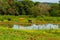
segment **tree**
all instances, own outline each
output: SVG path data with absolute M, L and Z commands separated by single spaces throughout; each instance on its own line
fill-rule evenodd
M 40 8 L 40 12 L 41 14 L 46 16 L 50 16 L 49 11 L 50 9 L 50 5 L 41 3 L 39 4 Z
M 8 9 L 8 14 L 13 15 L 19 15 L 17 9 L 16 5 L 14 0 L 8 0 L 8 3 L 10 7 Z
M 16 3 L 16 6 L 20 15 L 25 15 L 23 14 L 28 15 L 29 15 L 29 9 L 34 6 L 34 2 L 30 1 L 20 1 Z
M 51 4 L 47 3 L 44 3 L 46 4 L 38 2 L 34 2 L 30 0 L 18 0 L 20 1 L 16 0 L 0 0 L 0 15 L 31 15 L 38 16 L 39 14 L 39 16 L 43 15 L 48 16 L 60 16 L 60 2 L 59 0 L 59 4 L 55 3 L 49 3 Z
M 51 16 L 59 16 L 60 15 L 59 10 L 59 5 L 57 4 L 51 4 L 51 8 L 50 12 Z
M 37 15 L 41 15 L 40 11 L 40 7 L 38 6 L 33 6 L 35 7 L 31 7 L 29 12 L 31 16 L 32 15 L 37 16 Z
M 7 14 L 7 9 L 9 6 L 9 5 L 7 1 L 8 0 L 0 0 L 0 10 L 2 15 Z

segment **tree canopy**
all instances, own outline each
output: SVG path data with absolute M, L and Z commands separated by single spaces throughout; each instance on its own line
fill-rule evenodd
M 48 3 L 50 4 L 46 3 L 34 2 L 31 0 L 21 0 L 23 1 L 19 0 L 21 1 L 17 0 L 0 0 L 0 15 L 34 15 L 39 16 L 43 15 L 48 16 L 60 16 L 60 0 L 58 5 L 58 3 Z

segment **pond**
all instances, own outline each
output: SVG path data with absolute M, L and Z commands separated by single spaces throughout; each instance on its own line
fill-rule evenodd
M 30 26 L 26 26 L 16 25 L 16 23 L 13 27 L 13 29 L 17 29 L 24 30 L 36 30 L 47 29 L 59 29 L 60 27 L 60 25 L 58 24 L 41 24 L 39 25 L 33 24 Z

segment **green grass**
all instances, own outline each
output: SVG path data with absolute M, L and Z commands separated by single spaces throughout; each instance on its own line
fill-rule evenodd
M 18 30 L 5 28 L 0 28 L 0 40 L 60 40 L 60 30 Z
M 8 15 L 1 16 L 0 14 L 0 22 L 18 22 L 23 23 L 27 23 L 30 18 L 33 22 L 34 23 L 38 24 L 41 23 L 60 23 L 60 17 L 56 17 L 44 16 L 38 16 L 34 18 L 33 16 L 29 15 L 22 15 L 18 16 Z M 18 19 L 20 18 L 23 18 L 23 20 Z M 7 19 L 12 19 L 10 21 Z

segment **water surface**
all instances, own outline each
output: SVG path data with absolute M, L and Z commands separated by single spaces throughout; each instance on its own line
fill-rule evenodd
M 13 29 L 17 29 L 24 30 L 36 30 L 47 29 L 59 29 L 59 25 L 57 24 L 41 24 L 39 25 L 33 24 L 30 26 L 26 26 L 16 25 L 16 23 L 13 27 Z

